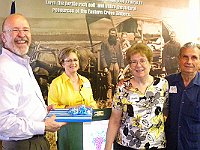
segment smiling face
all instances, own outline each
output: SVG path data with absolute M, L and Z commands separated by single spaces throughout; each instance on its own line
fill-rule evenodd
M 1 36 L 3 44 L 5 48 L 20 56 L 24 56 L 28 52 L 30 44 L 31 44 L 31 38 L 30 27 L 28 22 L 22 15 L 16 14 L 15 14 L 8 16 L 4 23 L 3 27 L 3 31 Z
M 77 54 L 73 52 L 69 53 L 69 54 L 64 60 L 62 65 L 65 70 L 66 73 L 69 74 L 77 73 L 77 71 L 79 68 L 79 60 Z
M 198 48 L 193 48 L 192 47 L 188 48 L 182 49 L 179 57 L 179 65 L 180 69 L 183 74 L 196 74 L 196 72 L 197 72 L 199 68 L 200 58 L 200 53 Z
M 132 75 L 137 78 L 142 78 L 148 76 L 150 71 L 151 65 L 148 60 L 146 56 L 139 53 L 134 53 L 136 54 L 132 54 L 130 58 L 130 66 Z

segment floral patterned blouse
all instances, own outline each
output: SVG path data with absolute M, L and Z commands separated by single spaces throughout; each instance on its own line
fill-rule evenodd
M 118 86 L 114 95 L 113 100 L 113 109 L 116 109 L 122 111 L 122 118 L 121 125 L 118 132 L 117 138 L 117 142 L 121 145 L 129 147 L 136 149 L 146 149 L 154 147 L 157 148 L 165 148 L 166 143 L 164 129 L 164 114 L 167 113 L 168 86 L 167 80 L 163 78 L 155 78 L 154 76 L 154 81 L 151 85 L 147 87 L 145 94 L 142 94 L 137 88 L 133 88 L 129 80 L 123 82 L 123 84 Z

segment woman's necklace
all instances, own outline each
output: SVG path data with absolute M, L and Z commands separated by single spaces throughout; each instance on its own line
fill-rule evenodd
M 133 79 L 132 83 L 133 87 L 133 88 L 138 90 L 142 93 L 146 93 L 145 92 L 147 88 L 148 87 L 152 84 L 153 80 L 153 77 L 152 76 L 148 76 L 143 82 L 138 82 L 138 80 L 134 78 Z
M 78 81 L 78 77 L 72 79 L 71 77 L 70 79 L 72 83 L 77 83 Z

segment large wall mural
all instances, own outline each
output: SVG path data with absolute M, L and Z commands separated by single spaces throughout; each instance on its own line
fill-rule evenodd
M 90 79 L 92 86 L 95 100 L 99 101 L 100 107 L 107 107 L 108 91 L 107 74 L 102 66 L 101 57 L 101 51 L 102 41 L 107 40 L 109 28 L 115 28 L 117 31 L 117 39 L 118 41 L 126 39 L 129 43 L 131 45 L 138 42 L 144 42 L 148 44 L 152 50 L 154 55 L 152 66 L 151 74 L 155 76 L 164 76 L 168 74 L 163 61 L 163 53 L 164 47 L 170 40 L 170 34 L 175 31 L 176 41 L 182 45 L 186 42 L 193 40 L 198 40 L 199 34 L 199 29 L 197 28 L 199 24 L 199 2 L 192 0 L 179 0 L 175 2 L 172 0 L 163 1 L 151 0 L 140 0 L 136 1 L 132 0 L 76 0 L 72 1 L 68 0 L 32 0 L 15 0 L 15 12 L 20 13 L 26 16 L 31 24 L 33 41 L 29 53 L 33 70 L 43 92 L 44 98 L 47 99 L 48 87 L 52 80 L 62 72 L 62 69 L 59 65 L 57 56 L 58 56 L 60 50 L 65 47 L 74 47 L 79 51 L 81 56 L 80 65 L 80 73 Z M 0 0 L 0 23 L 10 13 L 12 1 L 10 0 L 5 1 Z M 125 69 L 122 73 L 126 74 L 129 71 Z M 113 91 L 116 82 L 113 82 Z M 122 52 L 123 53 L 123 46 L 121 46 Z M 173 58 L 177 56 L 169 56 Z M 174 71 L 174 72 L 178 71 L 178 68 Z M 190 16 L 192 13 L 193 17 Z

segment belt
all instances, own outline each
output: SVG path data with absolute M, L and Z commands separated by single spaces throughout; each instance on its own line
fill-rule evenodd
M 46 135 L 46 131 L 44 134 L 39 134 L 35 135 L 34 134 L 32 138 L 36 138 L 43 137 Z
M 42 134 L 40 135 L 35 135 L 32 137 L 28 139 L 18 140 L 19 141 L 14 140 L 6 141 L 2 141 L 5 143 L 9 143 L 7 144 L 12 143 L 17 143 L 15 142 L 19 143 L 23 141 L 29 140 L 33 140 L 37 139 L 42 138 L 46 135 Z
M 46 135 L 35 135 L 31 138 L 40 137 L 44 137 Z

